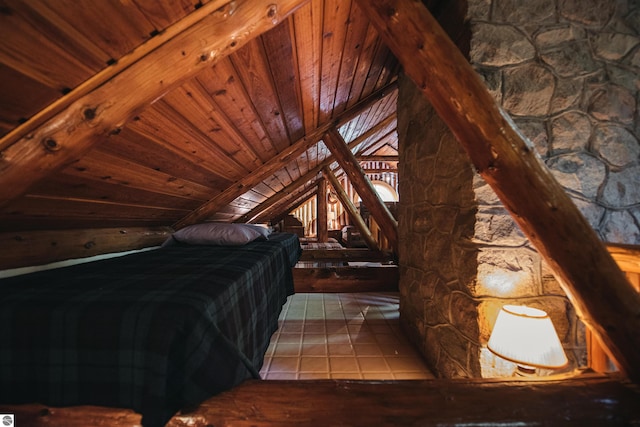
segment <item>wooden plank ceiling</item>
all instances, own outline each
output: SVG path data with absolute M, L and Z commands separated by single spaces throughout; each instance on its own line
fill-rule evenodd
M 292 186 L 310 188 L 330 153 L 321 140 L 322 134 L 336 124 L 347 144 L 361 138 L 353 153 L 391 155 L 398 153 L 395 126 L 396 93 L 393 89 L 400 66 L 355 2 L 344 0 L 309 0 L 271 30 L 251 39 L 231 54 L 213 62 L 187 80 L 138 109 L 117 131 L 102 137 L 80 155 L 58 165 L 14 198 L 0 194 L 0 231 L 118 227 L 146 227 L 179 224 L 193 212 L 224 193 L 233 199 L 207 213 L 207 219 L 226 221 L 246 219 L 245 214 L 259 211 L 259 205 L 283 190 L 297 196 Z M 55 0 L 2 0 L 0 10 L 0 151 L 29 138 L 30 132 L 64 108 L 66 99 L 74 100 L 85 83 L 131 59 L 131 52 L 175 30 L 190 26 L 190 19 L 213 3 L 190 0 L 101 0 L 97 1 Z M 0 156 L 0 189 L 12 184 L 3 179 L 4 156 Z M 251 184 L 238 196 L 232 190 L 240 182 Z M 119 97 L 137 97 L 136 90 L 112 95 Z M 34 138 L 32 145 L 40 147 L 43 142 Z M 296 154 L 287 157 L 287 149 Z

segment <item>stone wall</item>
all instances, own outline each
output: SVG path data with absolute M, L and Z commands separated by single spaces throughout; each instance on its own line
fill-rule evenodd
M 477 205 L 474 199 L 473 172 L 466 154 L 448 129 L 412 82 L 401 75 L 399 89 L 398 121 L 399 153 L 399 187 L 400 199 L 398 215 L 399 223 L 400 309 L 401 322 L 412 341 L 418 345 L 432 370 L 440 376 L 449 378 L 473 376 L 479 372 L 478 362 L 469 359 L 466 355 L 478 352 L 479 346 L 476 301 L 469 294 L 468 286 L 477 276 L 477 249 L 472 242 Z
M 640 7 L 632 0 L 468 0 L 468 17 L 471 25 L 470 60 L 499 104 L 507 111 L 604 241 L 640 244 L 640 146 L 637 139 L 640 131 L 637 108 L 640 85 Z M 566 296 L 543 261 L 511 219 L 488 185 L 477 176 L 453 137 L 409 80 L 401 77 L 398 114 L 400 165 L 399 253 L 401 269 L 401 321 L 411 338 L 421 349 L 432 369 L 442 378 L 508 376 L 515 366 L 488 353 L 485 346 L 499 309 L 504 303 L 526 304 L 546 310 L 551 315 L 571 363 L 567 370 L 586 365 L 585 331 Z
M 470 59 L 497 100 L 531 141 L 548 166 L 604 241 L 621 243 L 640 244 L 640 122 L 637 108 L 640 84 L 640 3 L 633 0 L 469 0 L 469 17 L 472 24 L 472 33 Z

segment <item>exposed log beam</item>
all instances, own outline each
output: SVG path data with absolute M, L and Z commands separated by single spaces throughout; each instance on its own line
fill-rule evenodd
M 198 8 L 157 35 L 136 48 L 131 52 L 121 58 L 115 63 L 97 73 L 67 94 L 59 98 L 44 108 L 0 139 L 0 151 L 4 149 L 31 133 L 36 131 L 38 127 L 55 115 L 59 113 L 84 96 L 110 80 L 133 64 L 141 60 L 151 52 L 195 24 L 229 3 L 229 0 L 212 0 Z
M 310 186 L 300 187 L 299 190 L 292 193 L 280 203 L 262 213 L 256 218 L 255 222 L 262 222 L 275 220 L 278 221 L 286 216 L 290 212 L 304 203 L 314 196 L 316 190 L 315 181 Z
M 327 183 L 325 178 L 320 178 L 317 184 L 318 188 L 317 193 L 317 211 L 316 215 L 317 219 L 316 223 L 317 231 L 316 233 L 318 242 L 328 242 L 327 203 Z
M 397 162 L 399 157 L 397 156 L 399 155 L 370 155 L 366 156 L 362 155 L 356 156 L 356 160 L 363 162 L 368 161 L 393 162 Z
M 388 172 L 389 173 L 397 173 L 398 169 L 394 167 L 395 168 L 363 168 L 365 174 L 384 173 Z
M 397 119 L 396 113 L 394 112 L 374 126 L 352 141 L 348 145 L 350 149 L 352 149 L 375 134 L 379 132 L 387 127 Z M 387 133 L 373 143 L 368 145 L 369 146 L 377 144 L 379 141 L 385 139 L 389 133 Z M 389 132 L 396 132 L 395 128 Z
M 320 173 L 324 167 L 329 165 L 335 161 L 333 155 L 330 155 L 300 178 L 279 192 L 290 194 L 296 192 L 296 188 L 306 184 Z M 253 222 L 264 217 L 263 213 L 272 206 L 278 203 L 285 198 L 290 198 L 287 196 L 278 194 L 268 199 L 240 218 L 237 222 Z M 376 133 L 385 128 L 396 119 L 395 113 L 384 119 L 348 144 L 351 149 L 358 145 Z
M 192 410 L 177 414 L 167 423 L 167 427 L 243 426 L 288 427 L 307 425 L 368 427 L 374 425 L 403 426 L 540 425 L 565 425 L 569 419 L 571 425 L 636 425 L 640 422 L 639 391 L 614 378 L 580 376 L 575 378 L 542 381 L 478 380 L 373 381 L 339 380 L 318 380 L 272 381 L 250 380 L 231 390 L 210 398 Z M 141 426 L 141 416 L 129 409 L 85 406 L 55 408 L 37 404 L 0 405 L 1 412 L 15 414 L 20 426 L 45 427 L 83 427 L 90 425 L 128 427 Z
M 607 249 L 621 269 L 626 272 L 640 273 L 640 246 L 636 245 L 611 244 L 607 244 Z
M 111 228 L 68 230 L 8 232 L 0 233 L 0 245 L 3 249 L 0 253 L 0 270 L 21 267 L 39 265 L 75 258 L 83 258 L 107 253 L 120 252 L 161 245 L 171 234 L 172 230 L 167 227 L 134 227 L 130 228 L 122 227 L 120 228 Z
M 632 288 L 594 231 L 550 172 L 528 144 L 506 113 L 501 110 L 471 66 L 421 2 L 393 0 L 356 0 L 403 66 L 405 72 L 425 95 L 465 149 L 479 173 L 491 186 L 520 227 L 551 267 L 584 322 L 599 335 L 623 371 L 634 381 L 640 382 L 640 297 Z
M 272 28 L 303 4 L 305 0 L 240 0 L 229 3 L 214 2 L 216 7 L 211 13 L 154 49 L 147 52 L 118 73 L 90 89 L 81 88 L 82 95 L 12 144 L 4 148 L 0 156 L 0 184 L 3 189 L 0 206 L 21 195 L 51 172 L 65 166 L 92 148 L 98 141 L 102 142 L 118 132 L 137 112 L 213 63 L 235 51 L 253 38 Z M 156 44 L 153 38 L 149 43 Z M 105 78 L 101 74 L 97 79 Z
M 326 131 L 336 126 L 347 122 L 379 100 L 394 92 L 397 88 L 397 82 L 394 82 L 377 91 L 340 115 L 336 120 L 324 124 L 320 126 L 310 134 L 300 139 L 256 170 L 241 179 L 173 225 L 177 229 L 203 220 L 210 216 L 224 206 L 282 168 L 320 140 Z
M 397 222 L 393 217 L 389 210 L 382 201 L 353 154 L 338 131 L 334 128 L 325 134 L 323 139 L 326 145 L 332 153 L 348 177 L 354 188 L 386 237 L 391 247 L 397 252 Z
M 324 166 L 331 163 L 328 158 L 322 162 L 282 190 L 257 206 L 249 212 L 241 217 L 237 222 L 253 222 L 263 217 L 263 213 L 273 206 L 278 204 L 282 201 L 286 199 L 290 200 L 302 194 L 302 188 L 305 188 L 304 192 L 308 191 L 309 187 L 315 184 Z
M 256 221 L 260 217 L 262 213 L 286 199 L 290 199 L 298 196 L 303 192 L 308 191 L 311 185 L 313 185 L 318 178 L 319 170 L 315 170 L 315 168 L 303 176 L 255 207 L 250 211 L 239 218 L 234 222 L 243 223 L 251 223 Z
M 392 253 L 379 251 L 372 251 L 368 249 L 360 248 L 345 248 L 343 249 L 305 249 L 300 257 L 300 261 L 331 261 L 335 262 L 354 261 L 382 262 L 387 263 L 393 261 Z
M 279 215 L 282 205 L 288 205 L 299 199 L 300 197 L 305 196 L 305 200 L 315 193 L 316 189 L 317 176 L 311 181 L 307 180 L 306 184 L 290 185 L 272 198 L 276 199 L 272 204 L 271 199 L 258 206 L 259 210 L 252 218 L 250 222 L 264 222 L 264 219 L 273 217 Z
M 377 142 L 366 147 L 361 147 L 354 153 L 356 156 L 361 155 L 371 155 L 379 150 L 380 150 L 386 146 L 389 146 L 389 142 L 392 140 L 397 140 L 397 128 L 394 128 L 391 130 L 377 141 Z
M 323 171 L 324 176 L 327 178 L 332 187 L 333 187 L 340 202 L 349 215 L 351 220 L 361 233 L 361 236 L 369 249 L 374 250 L 379 250 L 378 244 L 357 209 L 340 183 L 328 166 Z
M 294 282 L 294 288 L 296 293 L 319 292 L 325 293 L 344 292 L 394 292 L 398 290 L 399 275 L 397 266 L 378 266 L 362 267 L 340 266 L 333 266 L 329 267 L 308 267 L 292 269 Z

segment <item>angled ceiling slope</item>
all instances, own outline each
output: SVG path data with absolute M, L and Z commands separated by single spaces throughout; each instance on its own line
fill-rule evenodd
M 255 209 L 258 205 L 309 174 L 331 154 L 320 140 L 325 131 L 336 125 L 349 143 L 396 112 L 395 80 L 400 66 L 355 2 L 341 0 L 200 2 L 185 0 L 178 2 L 142 0 L 123 2 L 114 0 L 97 2 L 7 2 L 0 12 L 0 151 L 0 186 L 4 189 L 0 201 L 0 231 L 118 227 L 167 226 L 184 223 L 184 219 L 223 193 L 232 198 L 207 213 L 207 219 L 234 221 Z M 355 151 L 372 154 L 371 145 L 396 149 L 395 120 L 360 142 Z

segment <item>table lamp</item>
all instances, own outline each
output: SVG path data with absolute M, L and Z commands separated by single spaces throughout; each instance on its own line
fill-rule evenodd
M 526 306 L 504 305 L 499 313 L 488 343 L 488 349 L 493 353 L 516 364 L 517 368 L 516 375 L 523 376 L 535 375 L 535 368 L 556 369 L 565 367 L 568 363 L 567 359 L 558 336 L 549 316 L 545 311 Z

